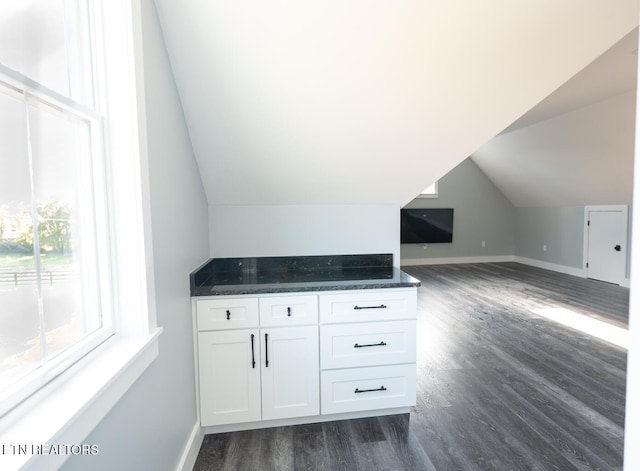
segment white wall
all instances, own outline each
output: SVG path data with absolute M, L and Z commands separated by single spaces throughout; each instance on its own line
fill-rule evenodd
M 585 241 L 585 206 L 575 206 L 571 207 L 538 207 L 516 208 L 516 261 L 532 264 L 541 267 L 578 276 L 586 276 Z M 626 240 L 627 248 L 627 255 L 624 285 L 628 287 L 631 253 L 631 228 L 629 224 Z
M 441 263 L 460 261 L 480 261 L 499 260 L 503 256 L 514 256 L 514 207 L 469 157 L 438 181 L 438 198 L 417 198 L 404 207 L 409 208 L 454 208 L 454 226 L 452 243 L 427 244 L 426 250 L 421 244 L 405 244 L 401 245 L 402 264 Z M 481 241 L 485 241 L 484 248 Z
M 542 261 L 552 265 L 571 268 L 581 272 L 583 268 L 584 226 L 584 207 L 579 205 L 574 207 L 546 207 L 516 208 L 516 246 L 515 255 L 526 259 Z M 546 245 L 547 251 L 543 250 Z
M 151 195 L 151 210 L 157 319 L 164 330 L 159 342 L 160 350 L 158 358 L 92 432 L 85 442 L 99 445 L 99 455 L 70 458 L 64 466 L 64 470 L 175 470 L 191 433 L 196 425 L 196 414 L 192 330 L 188 275 L 191 270 L 208 257 L 207 204 L 195 161 L 152 0 L 142 0 L 143 37 Z
M 393 205 L 296 205 L 274 206 L 210 205 L 209 210 L 210 256 L 216 257 L 286 256 L 379 253 L 393 253 L 395 266 L 399 266 L 400 233 L 399 229 L 400 207 Z
M 640 250 L 631 250 L 630 304 L 629 320 L 630 340 L 630 346 L 627 358 L 627 381 L 625 415 L 624 471 L 634 471 L 640 468 L 640 428 L 640 277 Z M 635 146 L 634 191 L 632 213 L 632 236 L 631 241 L 632 247 L 640 248 L 640 119 L 638 119 L 638 111 L 640 105 L 636 107 Z

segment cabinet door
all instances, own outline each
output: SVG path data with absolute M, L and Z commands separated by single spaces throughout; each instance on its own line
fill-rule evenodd
M 264 420 L 319 415 L 319 369 L 318 326 L 306 326 L 304 327 L 289 327 L 261 329 L 262 381 L 262 416 Z
M 201 425 L 205 426 L 257 421 L 261 420 L 260 387 L 260 346 L 258 329 L 212 332 L 202 332 L 198 334 Z

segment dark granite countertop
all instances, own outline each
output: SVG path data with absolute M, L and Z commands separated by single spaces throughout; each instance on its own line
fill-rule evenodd
M 420 281 L 394 267 L 392 254 L 363 254 L 358 255 L 305 256 L 291 257 L 219 258 L 212 258 L 190 274 L 191 296 L 232 295 L 291 292 L 394 288 L 420 286 Z

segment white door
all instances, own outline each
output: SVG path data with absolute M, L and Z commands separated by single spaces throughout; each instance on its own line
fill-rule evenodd
M 318 326 L 303 326 L 261 329 L 262 379 L 262 416 L 263 420 L 319 415 L 319 369 Z
M 627 213 L 623 210 L 597 210 L 588 212 L 588 245 L 587 268 L 587 278 L 618 284 L 624 281 L 626 273 Z
M 206 426 L 257 421 L 261 420 L 260 373 L 259 329 L 246 330 L 202 332 L 198 334 L 201 425 Z

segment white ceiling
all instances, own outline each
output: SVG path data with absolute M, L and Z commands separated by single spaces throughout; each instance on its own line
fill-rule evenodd
M 504 132 L 509 132 L 592 104 L 632 90 L 636 90 L 638 61 L 638 29 L 636 28 L 555 91 L 507 128 Z
M 491 0 L 372 2 L 365 0 L 310 2 L 265 1 L 245 3 L 222 0 L 155 0 L 166 44 L 209 204 L 392 204 L 402 206 L 561 85 L 638 25 L 638 0 L 619 0 L 614 3 L 597 0 Z
M 515 206 L 575 206 L 605 204 L 630 204 L 632 199 L 637 61 L 638 33 L 636 29 L 595 60 L 500 134 L 473 153 L 472 158 L 485 173 Z

